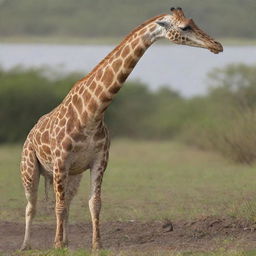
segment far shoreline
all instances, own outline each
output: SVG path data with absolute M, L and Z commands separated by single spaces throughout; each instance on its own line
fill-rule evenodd
M 15 36 L 11 37 L 0 37 L 0 44 L 41 44 L 74 45 L 117 45 L 122 39 L 122 37 L 97 37 L 93 38 L 83 37 L 60 37 L 46 36 L 44 37 L 40 36 Z M 240 38 L 218 38 L 218 41 L 222 42 L 223 45 L 230 46 L 256 46 L 256 39 Z M 166 40 L 161 40 L 156 44 L 164 45 L 169 42 Z

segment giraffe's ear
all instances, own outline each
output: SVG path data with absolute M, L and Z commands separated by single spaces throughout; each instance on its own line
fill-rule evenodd
M 156 21 L 156 23 L 162 27 L 166 28 L 166 29 L 171 25 L 166 21 Z

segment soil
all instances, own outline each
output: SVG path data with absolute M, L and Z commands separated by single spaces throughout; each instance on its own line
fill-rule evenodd
M 102 238 L 103 248 L 117 250 L 141 250 L 162 249 L 182 251 L 209 251 L 221 248 L 230 248 L 248 250 L 256 249 L 256 228 L 255 224 L 229 217 L 229 218 L 206 217 L 190 221 L 176 221 L 172 222 L 168 220 L 164 221 L 142 222 L 135 221 L 123 222 L 107 222 L 101 224 Z M 24 231 L 24 223 L 0 222 L 0 252 L 4 252 L 6 256 L 20 248 L 23 237 Z M 32 245 L 33 249 L 48 249 L 52 247 L 55 229 L 55 224 L 34 224 L 32 228 Z M 69 233 L 70 243 L 69 247 L 72 249 L 85 248 L 89 249 L 91 240 L 91 223 L 77 223 L 70 226 L 70 231 Z

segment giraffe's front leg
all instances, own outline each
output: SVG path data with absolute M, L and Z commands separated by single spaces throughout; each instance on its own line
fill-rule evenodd
M 91 191 L 89 201 L 89 207 L 91 215 L 93 232 L 92 237 L 92 249 L 95 250 L 100 249 L 102 245 L 101 246 L 100 235 L 99 222 L 99 218 L 101 207 L 101 188 L 102 180 L 107 163 L 107 161 L 103 160 L 101 162 L 97 164 L 97 162 L 91 169 Z
M 35 154 L 32 150 L 32 146 L 28 143 L 26 143 L 24 147 L 24 151 L 25 149 L 29 150 L 29 154 L 27 156 L 23 155 L 22 154 L 21 169 L 21 174 L 23 183 L 25 190 L 25 194 L 27 199 L 26 214 L 25 213 L 26 219 L 26 224 L 24 240 L 22 245 L 21 250 L 26 250 L 31 248 L 30 245 L 31 229 L 32 221 L 35 215 L 36 209 L 37 196 L 39 180 L 40 174 L 39 175 L 39 170 L 38 161 Z
M 59 164 L 55 166 L 54 171 L 54 188 L 56 200 L 55 210 L 56 216 L 56 225 L 55 244 L 55 248 L 60 248 L 64 247 L 64 240 L 63 242 L 64 235 L 63 237 L 64 231 L 64 227 L 67 215 L 67 214 L 66 193 L 68 176 L 66 169 L 63 165 L 59 165 Z

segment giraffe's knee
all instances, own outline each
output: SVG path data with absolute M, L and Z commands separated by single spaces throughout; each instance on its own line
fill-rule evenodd
M 26 189 L 25 191 L 25 195 L 27 200 L 32 206 L 36 204 L 37 198 L 37 191 L 36 191 L 32 189 Z
M 99 212 L 101 209 L 101 199 L 100 195 L 96 195 L 98 196 L 92 196 L 89 200 L 89 207 L 91 211 L 95 212 Z
M 67 207 L 63 204 L 57 204 L 55 208 L 56 215 L 64 218 L 65 216 L 66 218 L 67 212 Z
M 29 201 L 26 208 L 26 217 L 34 217 L 36 213 L 36 209 L 35 205 L 30 203 Z

